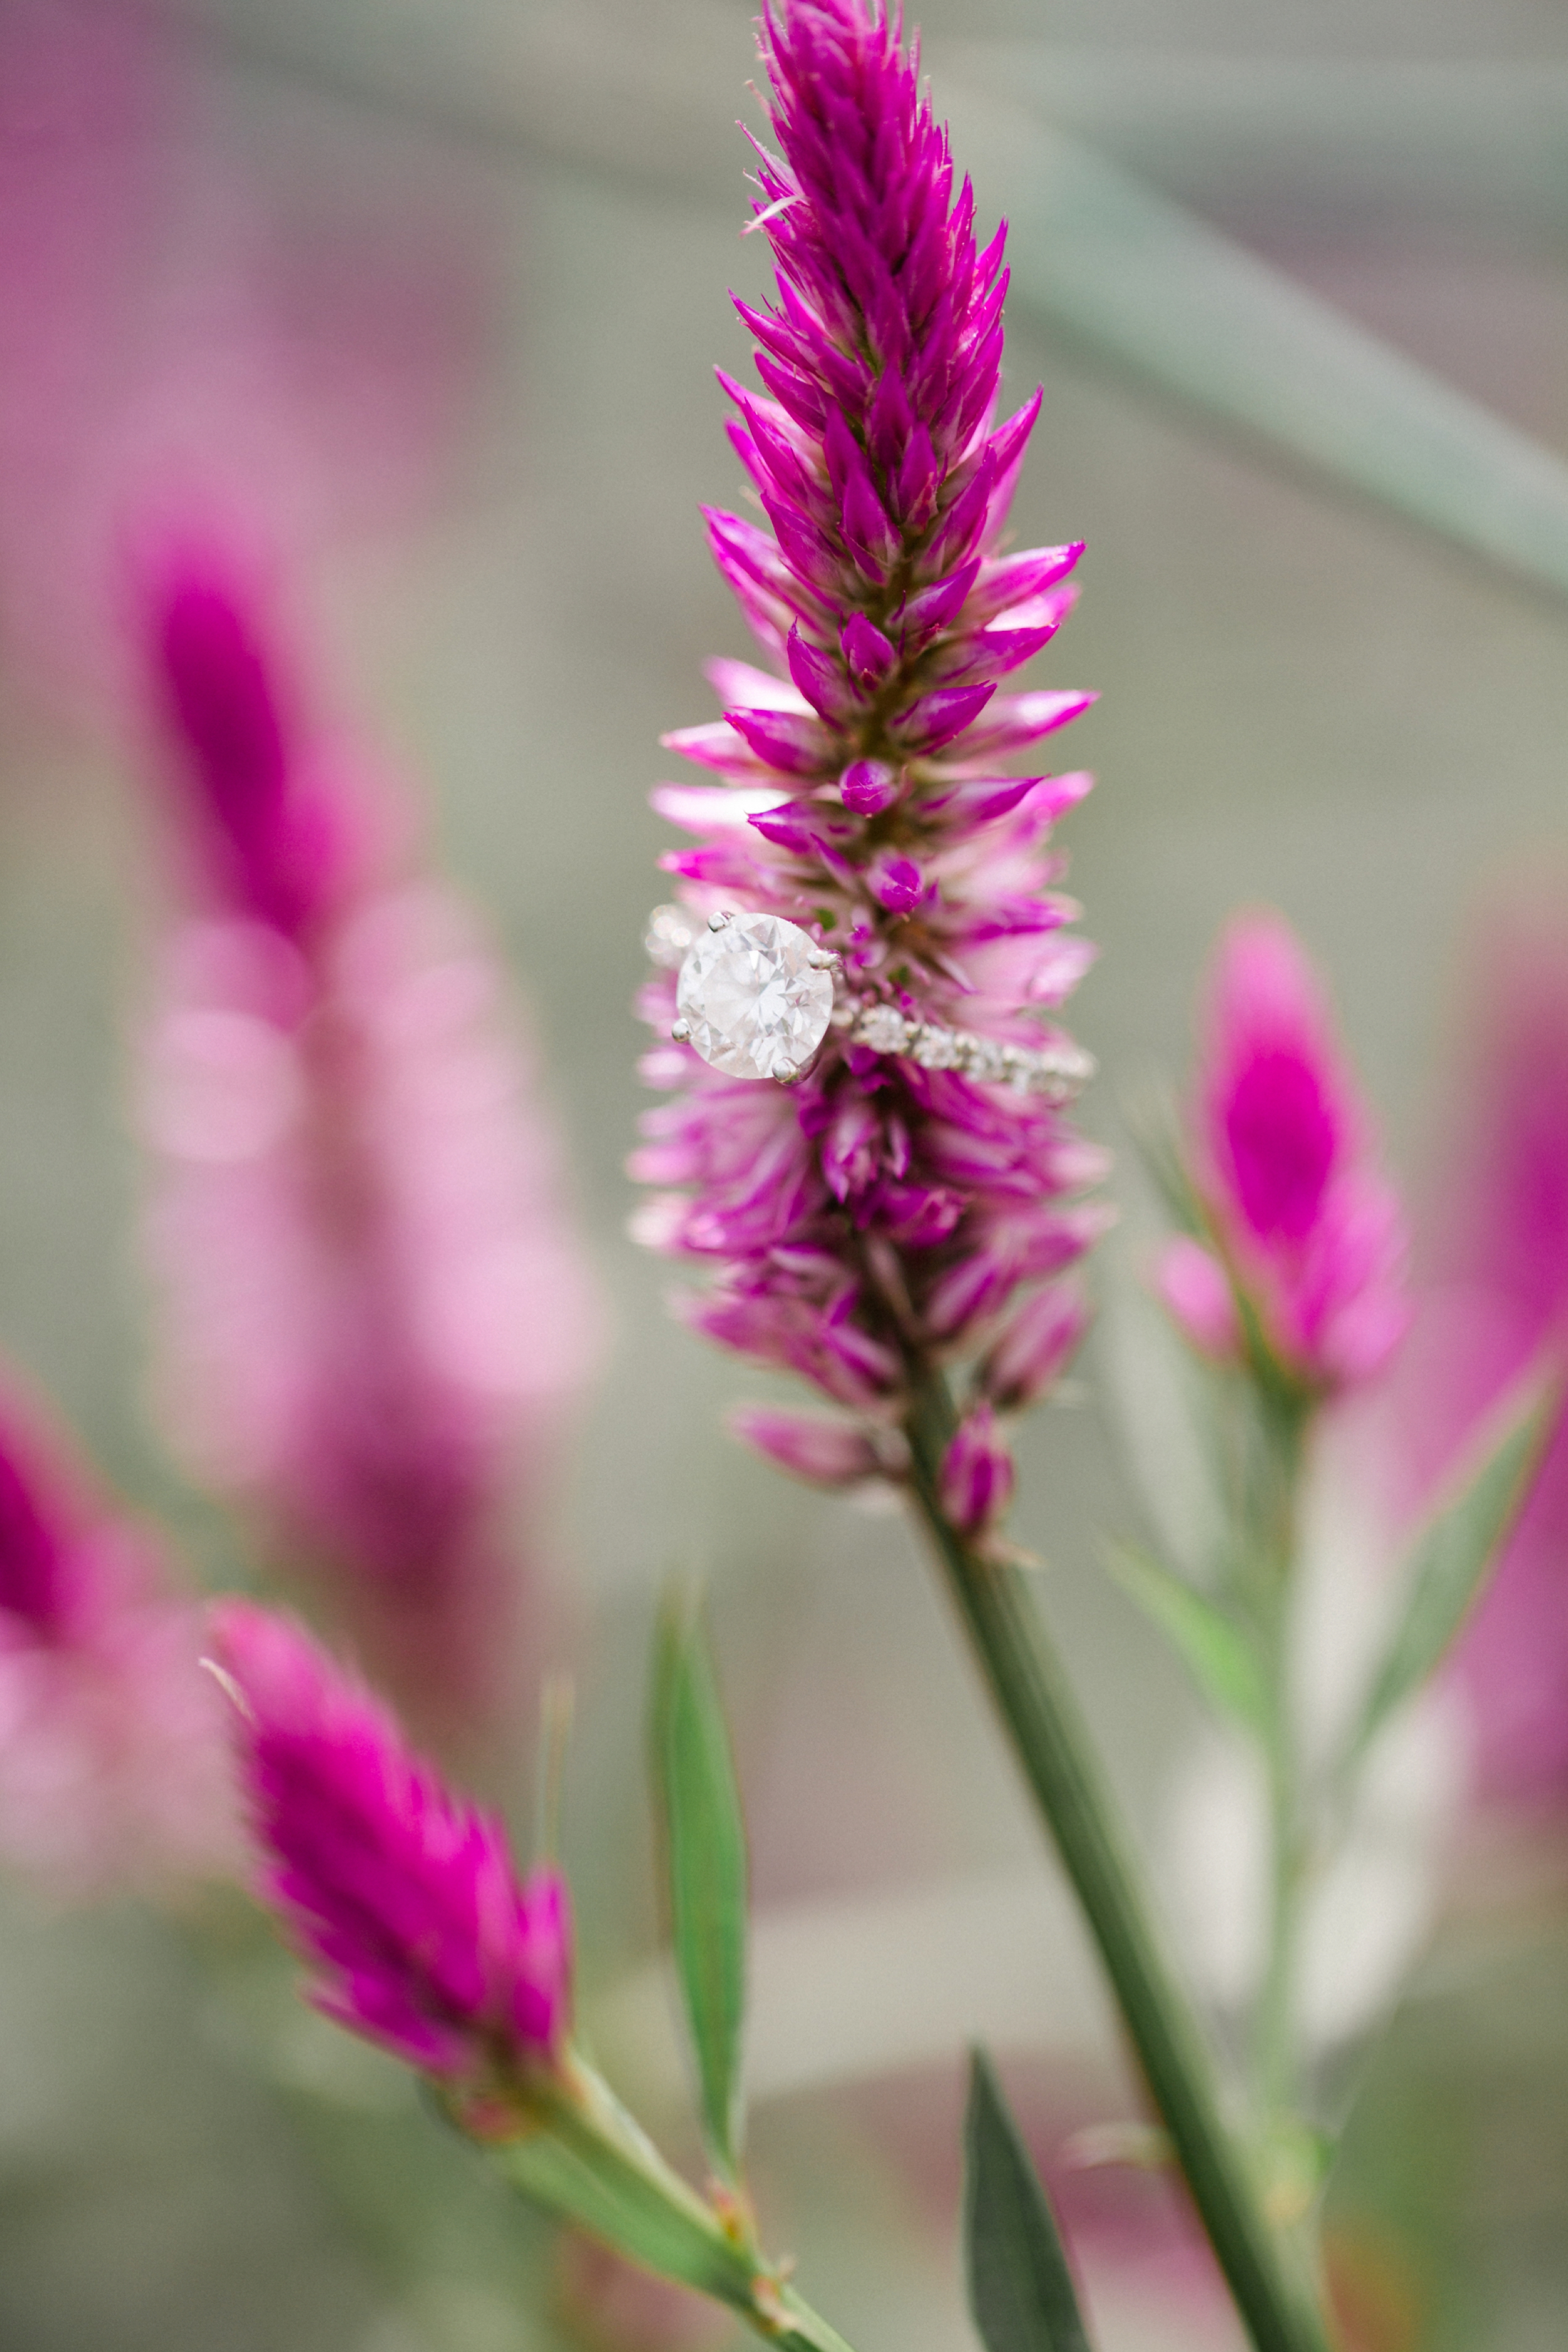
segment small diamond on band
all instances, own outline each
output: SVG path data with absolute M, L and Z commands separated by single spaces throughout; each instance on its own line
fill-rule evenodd
M 847 1040 L 879 1055 L 905 1055 L 928 1070 L 955 1070 L 984 1083 L 1007 1083 L 1021 1092 L 1039 1093 L 1055 1105 L 1068 1102 L 1094 1075 L 1097 1065 L 1091 1055 L 1068 1040 L 1037 1048 L 1010 1044 L 909 1019 L 886 1003 L 874 1003 L 849 1009 L 849 1021 L 841 1024 Z

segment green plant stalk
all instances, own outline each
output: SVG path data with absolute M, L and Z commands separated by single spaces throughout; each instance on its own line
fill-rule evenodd
M 1328 2352 L 1329 2339 L 1313 2289 L 1298 2256 L 1268 2226 L 1251 2169 L 1218 2110 L 1214 2056 L 1160 1947 L 1136 1857 L 1115 1811 L 1074 1696 L 1029 1592 L 1026 1572 L 1009 1561 L 983 1555 L 960 1537 L 942 1509 L 938 1490 L 939 1467 L 956 1423 L 951 1395 L 940 1373 L 920 1375 L 907 1426 L 914 1496 L 983 1673 L 1095 1938 L 1150 2089 L 1165 2123 L 1193 2197 L 1257 2352 Z
M 1260 1420 L 1258 1471 L 1241 1515 L 1240 1553 L 1252 1570 L 1252 1606 L 1267 1663 L 1268 1710 L 1264 1746 L 1268 1795 L 1269 1897 L 1266 1964 L 1252 2030 L 1253 2084 L 1260 2121 L 1266 2132 L 1291 2123 L 1297 2108 L 1295 2010 L 1300 1901 L 1303 1872 L 1300 1781 L 1289 1669 L 1290 1608 L 1299 1551 L 1299 1519 L 1306 1442 L 1313 1408 L 1308 1398 L 1259 1384 L 1257 1399 Z
M 730 2308 L 782 2352 L 852 2352 L 845 2339 L 801 2297 L 760 2251 L 743 2202 L 722 2213 L 704 2200 L 666 2161 L 593 2069 L 573 2053 L 559 2081 L 535 2084 L 529 2092 L 530 2129 L 490 2144 L 488 2151 L 501 2174 L 528 2198 L 658 2275 L 695 2290 Z
M 1252 2042 L 1254 2084 L 1260 2116 L 1266 2126 L 1288 2121 L 1296 2111 L 1295 2028 L 1296 1958 L 1300 1869 L 1294 1753 L 1277 1675 L 1267 1742 L 1270 1848 L 1269 1860 L 1270 1894 L 1266 1969 L 1256 2012 Z

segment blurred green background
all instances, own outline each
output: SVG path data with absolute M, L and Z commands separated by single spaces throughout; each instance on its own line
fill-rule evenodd
M 16 252 L 45 205 L 80 200 L 90 226 L 58 248 L 78 309 L 52 378 L 19 311 L 0 332 L 0 1339 L 58 1400 L 105 1470 L 217 1574 L 232 1561 L 218 1514 L 182 1491 L 150 1428 L 125 1077 L 158 895 L 145 760 L 117 645 L 110 546 L 115 469 L 162 489 L 263 449 L 248 488 L 282 484 L 276 541 L 321 698 L 426 793 L 440 857 L 485 907 L 529 1000 L 613 1317 L 613 1350 L 579 1442 L 559 1552 L 581 1603 L 565 1845 L 580 1898 L 588 2020 L 658 2121 L 676 2105 L 674 2039 L 643 1968 L 655 1938 L 641 1769 L 642 1659 L 658 1583 L 675 1563 L 709 1574 L 754 1835 L 758 1898 L 816 1927 L 758 1987 L 756 2145 L 763 2186 L 816 2299 L 858 2344 L 965 2342 L 950 2237 L 962 2040 L 984 2031 L 1014 2065 L 1042 2147 L 1131 2104 L 1114 2032 L 924 1568 L 902 1527 L 791 1489 L 723 1439 L 719 1414 L 747 1377 L 666 1318 L 666 1273 L 626 1241 L 641 928 L 667 835 L 645 806 L 662 730 L 712 715 L 700 660 L 750 646 L 704 553 L 695 508 L 737 488 L 710 366 L 746 359 L 724 290 L 761 285 L 761 241 L 742 239 L 749 10 L 663 0 L 194 0 L 149 15 L 0 0 L 0 201 Z M 1322 961 L 1400 1165 L 1417 1174 L 1468 910 L 1489 879 L 1560 855 L 1568 831 L 1568 21 L 1544 0 L 1338 4 L 929 0 L 923 55 L 986 218 L 1015 221 L 1007 391 L 1047 394 L 1015 514 L 1020 543 L 1084 537 L 1083 604 L 1050 656 L 1050 682 L 1100 689 L 1069 749 L 1101 782 L 1065 834 L 1100 958 L 1074 1018 L 1103 1067 L 1086 1122 L 1119 1147 L 1122 1105 L 1184 1065 L 1193 985 L 1215 924 L 1238 899 L 1279 904 Z M 12 1888 L 0 1898 L 0 2344 L 12 2352 L 496 2352 L 577 2332 L 632 2347 L 690 2340 L 689 2315 L 611 2310 L 408 2109 L 386 2077 L 301 2043 L 237 1930 L 220 2000 L 179 1924 L 125 1908 L 58 1919 Z M 1374 2345 L 1550 2352 L 1568 2315 L 1568 1948 L 1561 1906 L 1444 1937 L 1368 2074 L 1341 2191 Z M 1146 1825 L 1191 1721 L 1179 1675 L 1100 1570 L 1100 1536 L 1135 1517 L 1090 1355 L 1083 1404 L 1041 1415 L 1026 1434 L 1020 1531 L 1050 1557 L 1049 1601 L 1119 1780 Z M 1163 2192 L 1142 2189 L 1085 2239 L 1105 2352 L 1232 2342 L 1200 2279 L 1176 2295 L 1139 2240 L 1181 2241 Z M 365 2185 L 384 2126 L 416 2218 L 397 2221 Z M 71 63 L 40 80 L 19 72 L 58 36 Z M 92 191 L 118 156 L 135 200 Z

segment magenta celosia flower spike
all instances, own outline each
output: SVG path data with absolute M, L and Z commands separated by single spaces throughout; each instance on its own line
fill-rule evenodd
M 505 1004 L 505 980 L 459 901 L 413 869 L 410 822 L 399 797 L 303 721 L 242 572 L 211 548 L 179 546 L 149 575 L 149 651 L 171 751 L 173 801 L 198 910 L 173 928 L 143 1084 L 144 1126 L 161 1159 L 150 1239 L 166 1304 L 161 1388 L 172 1433 L 198 1475 L 252 1507 L 273 1556 L 327 1576 L 358 1640 L 424 1729 L 442 1738 L 496 1727 L 510 1707 L 520 1617 L 553 1457 L 596 1349 L 594 1287 L 563 1204 L 558 1145 Z
M 323 2011 L 435 2077 L 477 2093 L 505 2091 L 560 2053 L 570 2025 L 570 1919 L 564 1884 L 550 1867 L 518 1882 L 500 1823 L 447 1790 L 434 1769 L 410 1752 L 389 1712 L 289 1620 L 245 1602 L 226 1602 L 214 1612 L 218 1659 L 236 1700 L 232 1731 L 254 1832 L 261 1852 L 263 1893 L 285 1917 L 313 1972 L 311 1998 Z
M 1289 1379 L 1314 1391 L 1337 1391 L 1380 1370 L 1407 1327 L 1405 1221 L 1395 1192 L 1375 1167 L 1362 1103 L 1317 979 L 1289 929 L 1279 917 L 1264 913 L 1237 918 L 1221 939 L 1209 981 L 1190 1123 L 1190 1169 L 1214 1246 L 1184 1238 L 1167 1252 L 1159 1277 L 1165 1300 L 1196 1348 L 1225 1360 L 1245 1347 L 1245 1309 L 1263 1346 Z
M 212 1694 L 200 1672 L 196 1609 L 174 1589 L 149 1537 L 101 1503 L 80 1469 L 8 1384 L 0 1391 L 0 1857 L 58 1894 L 74 1896 L 169 1881 L 225 1867 L 230 1855 L 226 1776 Z
M 1039 1306 L 1040 1292 L 1094 1237 L 1102 1216 L 1078 1198 L 1102 1167 L 1059 1115 L 1089 1065 L 1052 1018 L 1087 966 L 1048 834 L 1090 780 L 1005 772 L 1011 760 L 1079 715 L 1093 698 L 1071 691 L 1001 692 L 1002 681 L 1049 642 L 1068 609 L 1076 544 L 1003 553 L 1004 522 L 1040 395 L 997 426 L 1005 229 L 978 249 L 973 205 L 886 7 L 849 0 L 794 0 L 763 16 L 773 148 L 762 148 L 755 215 L 778 264 L 777 301 L 740 305 L 767 396 L 721 377 L 738 414 L 730 429 L 766 522 L 708 512 L 713 554 L 773 665 L 710 664 L 724 718 L 666 740 L 722 782 L 661 787 L 654 804 L 700 842 L 666 858 L 684 903 L 656 917 L 648 944 L 668 972 L 647 991 L 647 1017 L 678 1040 L 647 1057 L 649 1080 L 682 1090 L 649 1119 L 633 1172 L 661 1190 L 639 1220 L 645 1240 L 713 1268 L 715 1283 L 686 1310 L 698 1328 L 753 1359 L 799 1372 L 868 1426 L 897 1420 L 923 1366 L 985 1349 L 998 1376 L 994 1402 L 1016 1406 L 1055 1376 L 1079 1328 L 1076 1305 Z M 889 1458 L 766 1414 L 748 1429 L 769 1456 L 830 1485 L 889 1466 Z M 1004 1482 L 965 1485 L 971 1516 L 994 1517 Z M 994 1443 L 986 1421 L 968 1449 L 976 1463 Z M 708 947 L 703 922 L 734 929 Z

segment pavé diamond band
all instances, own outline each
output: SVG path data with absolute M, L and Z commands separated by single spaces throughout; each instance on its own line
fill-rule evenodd
M 1030 1048 L 907 1016 L 891 1003 L 851 998 L 842 988 L 841 961 L 798 927 L 774 916 L 721 912 L 705 926 L 686 908 L 667 904 L 652 910 L 644 944 L 654 963 L 680 973 L 674 1037 L 730 1075 L 791 1082 L 802 1076 L 830 1026 L 873 1054 L 909 1057 L 923 1068 L 953 1070 L 985 1083 L 1006 1084 L 1059 1105 L 1069 1101 L 1095 1073 L 1094 1057 L 1069 1041 Z

